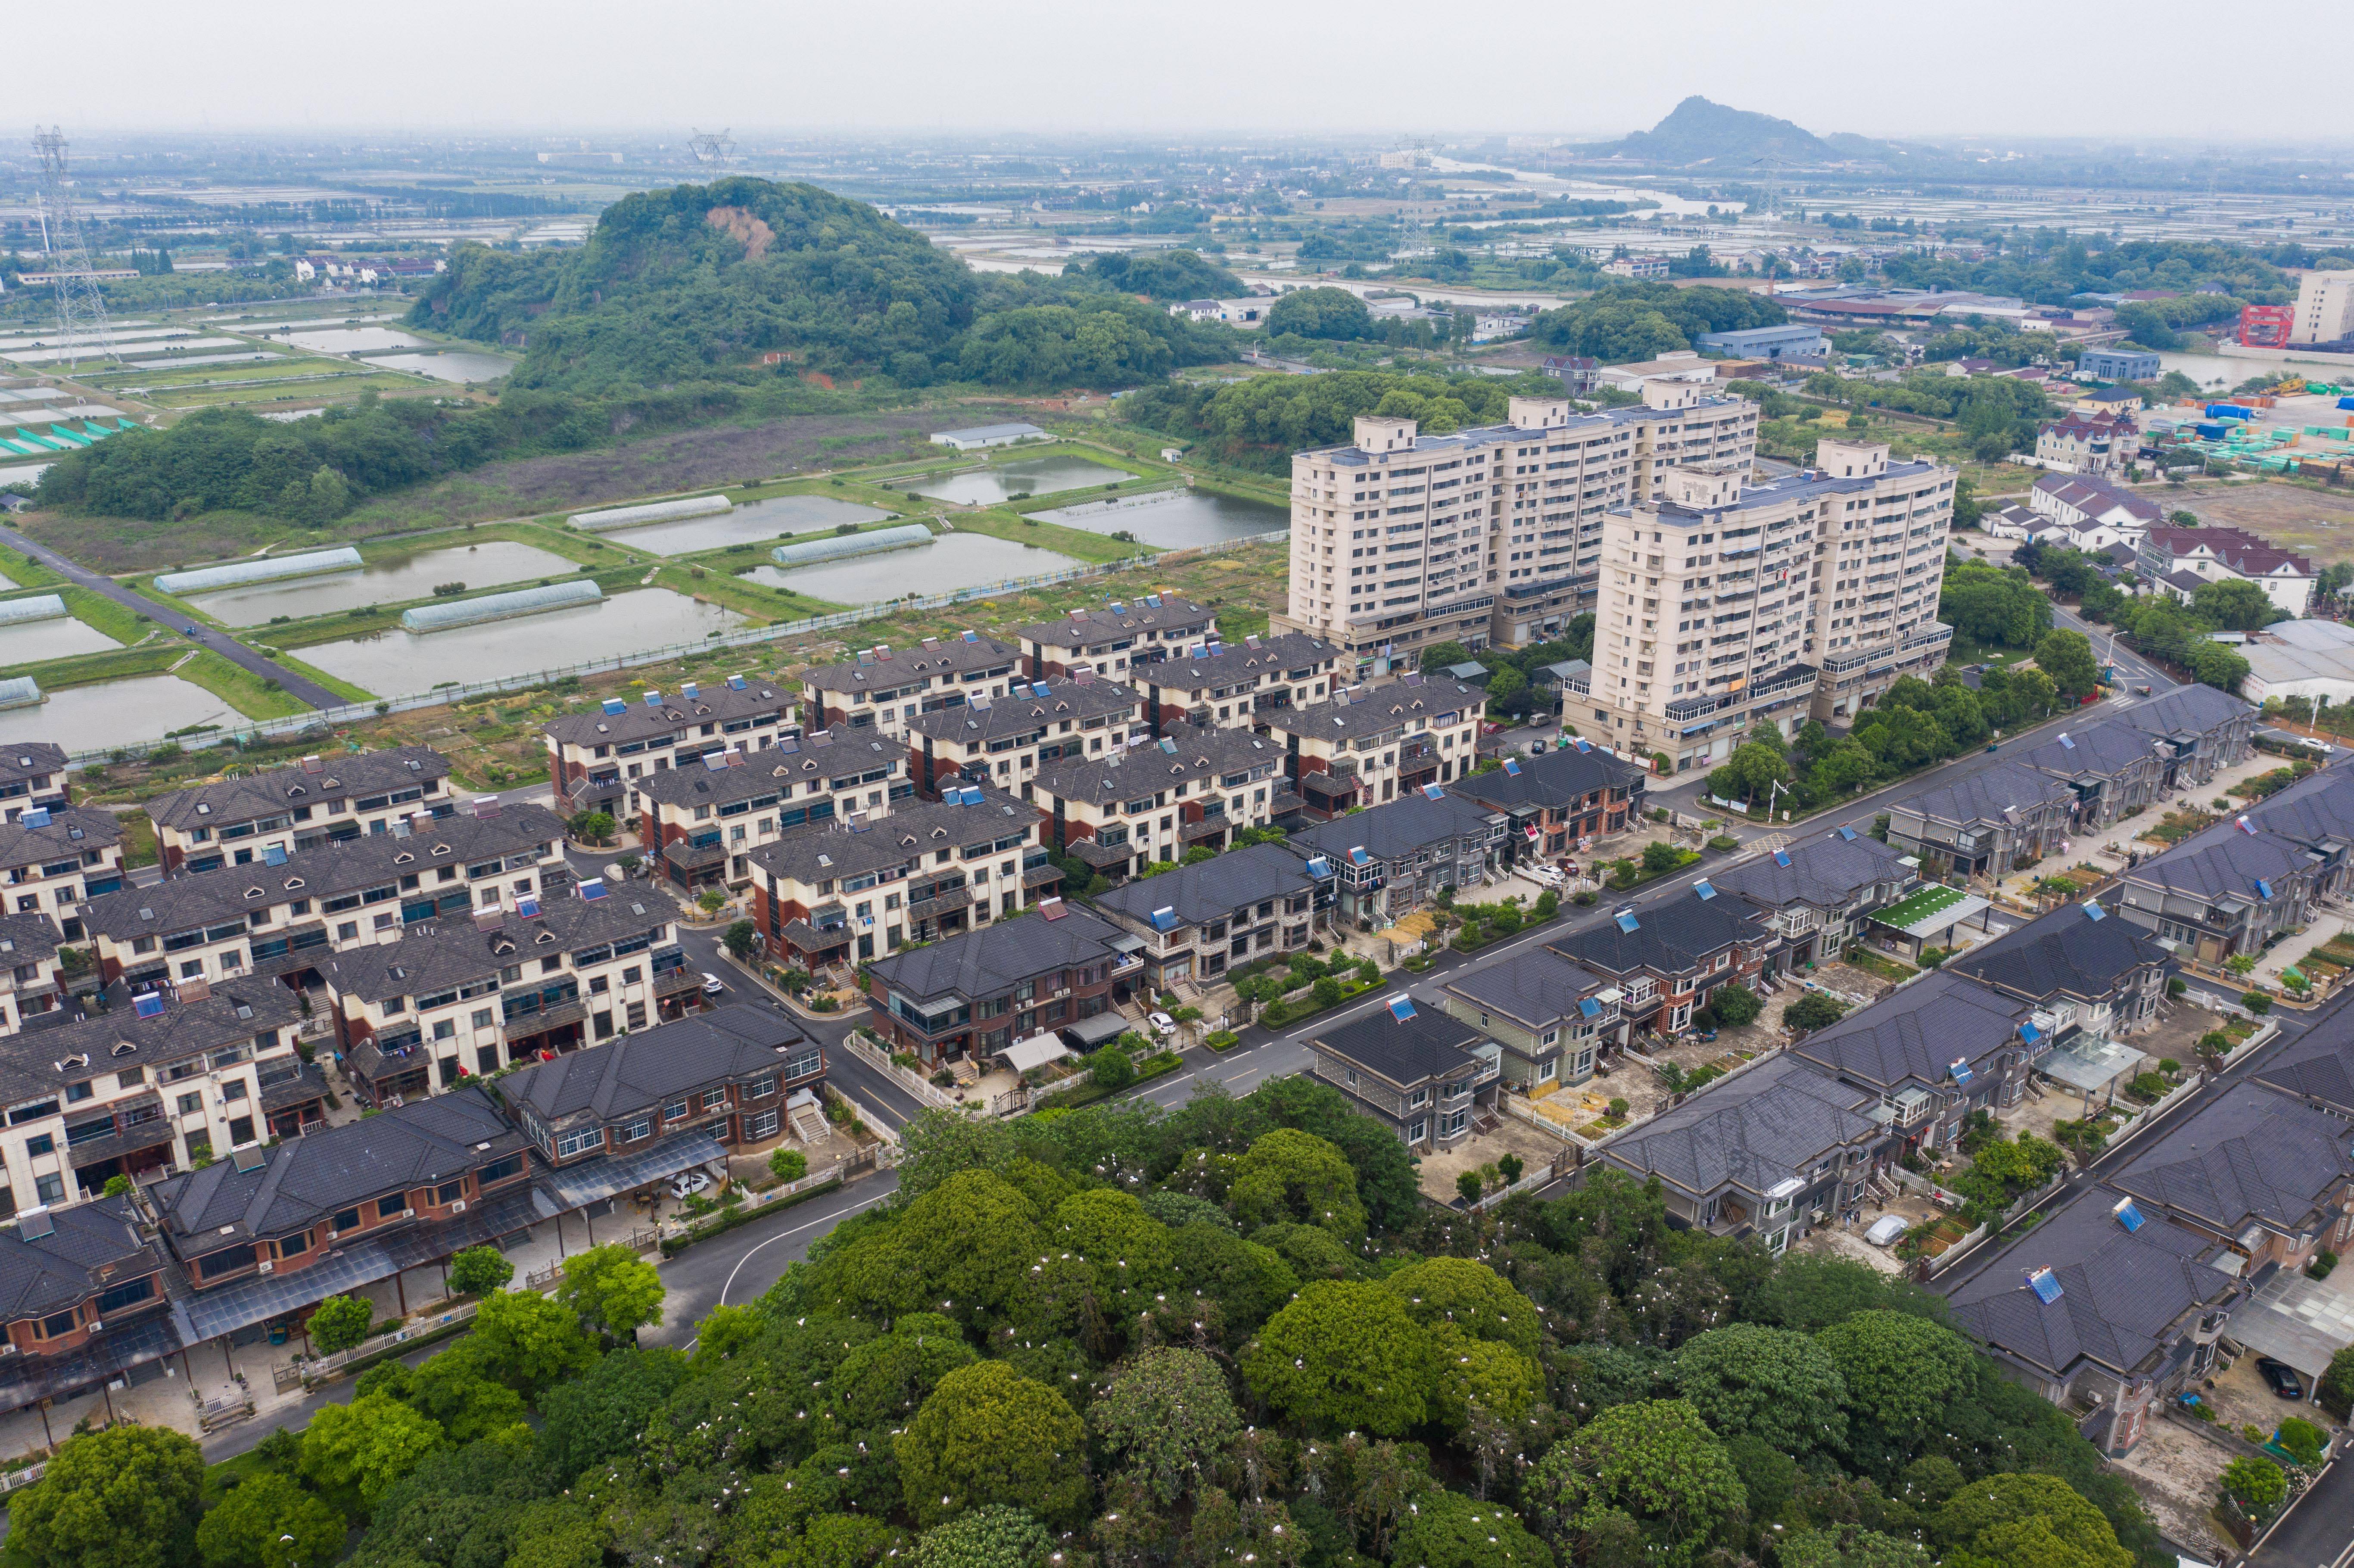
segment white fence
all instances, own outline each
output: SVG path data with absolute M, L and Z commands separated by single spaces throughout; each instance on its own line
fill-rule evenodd
M 993 583 L 928 597 L 915 595 L 820 617 L 713 635 L 702 641 L 634 652 L 567 666 L 472 683 L 446 683 L 429 691 L 260 721 L 171 741 L 143 741 L 71 754 L 74 765 L 102 763 L 119 756 L 141 755 L 164 745 L 207 744 L 222 739 L 290 736 L 359 722 L 384 713 L 411 710 L 541 688 L 567 678 L 610 673 L 724 649 L 750 647 L 812 633 L 843 629 L 905 611 L 946 609 L 971 601 L 1151 567 L 1176 557 L 1223 553 L 1288 537 L 1288 529 L 1279 531 Z

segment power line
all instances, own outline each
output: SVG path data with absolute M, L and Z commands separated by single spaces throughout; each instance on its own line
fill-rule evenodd
M 102 358 L 117 359 L 102 293 L 66 177 L 68 143 L 60 126 L 45 129 L 36 126 L 32 140 L 40 171 L 37 203 L 55 293 L 61 347 L 66 354 L 65 367 L 69 374 L 78 367 L 80 350 L 90 346 Z
M 730 133 L 732 127 L 716 133 L 703 133 L 697 131 L 689 138 L 689 146 L 697 163 L 724 167 L 731 159 L 736 145 Z

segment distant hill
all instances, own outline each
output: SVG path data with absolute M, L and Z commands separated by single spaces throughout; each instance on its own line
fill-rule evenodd
M 805 184 L 735 177 L 630 195 L 606 209 L 580 250 L 515 253 L 461 244 L 408 317 L 420 327 L 525 348 L 514 387 L 592 395 L 779 376 L 886 376 L 903 387 L 958 379 L 1000 386 L 1134 386 L 1180 365 L 1205 363 L 1231 354 L 1229 329 L 1181 321 L 1130 292 L 1151 279 L 977 275 L 958 258 L 868 206 Z M 1188 251 L 1157 257 L 1155 276 L 1191 289 L 1208 282 L 1241 285 Z
M 1666 166 L 1745 167 L 1763 158 L 1800 164 L 1861 161 L 1883 162 L 1904 155 L 1904 150 L 1892 143 L 1850 134 L 1819 136 L 1788 121 L 1759 112 L 1735 109 L 1696 95 L 1685 99 L 1650 131 L 1637 132 L 1617 142 L 1580 147 L 1578 154 L 1590 158 L 1617 158 Z

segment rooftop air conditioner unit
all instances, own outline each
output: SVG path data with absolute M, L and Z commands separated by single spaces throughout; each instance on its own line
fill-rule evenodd
M 455 1200 L 450 1206 L 450 1212 L 454 1214 L 465 1212 L 467 1205 L 466 1200 Z

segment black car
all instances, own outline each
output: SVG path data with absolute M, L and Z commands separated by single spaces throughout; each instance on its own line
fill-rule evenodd
M 2296 1370 L 2271 1357 L 2259 1356 L 2256 1360 L 2257 1371 L 2279 1398 L 2302 1402 L 2305 1397 L 2305 1391 Z

